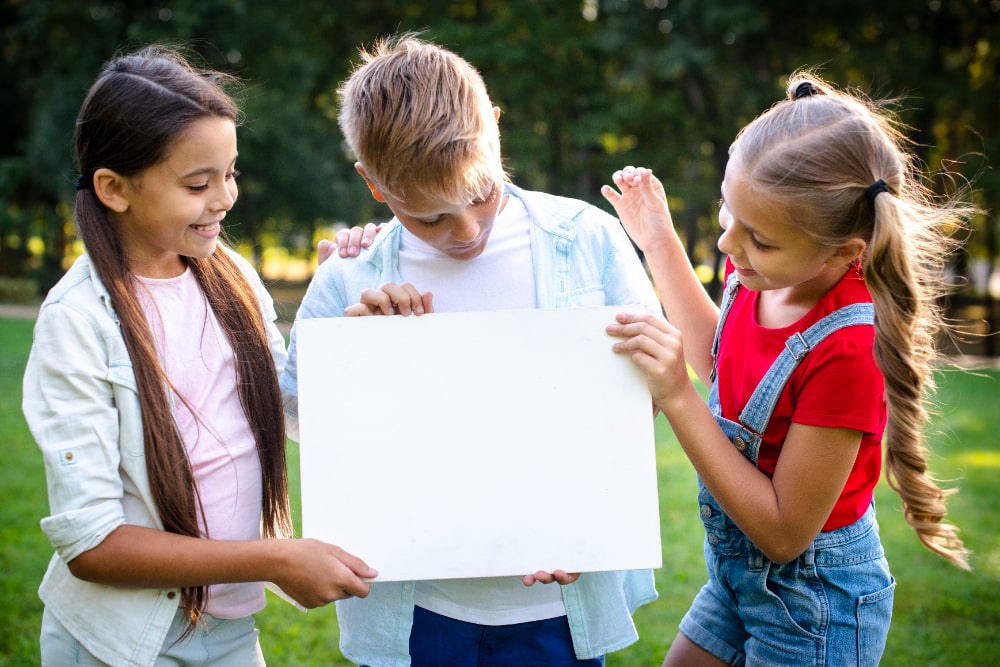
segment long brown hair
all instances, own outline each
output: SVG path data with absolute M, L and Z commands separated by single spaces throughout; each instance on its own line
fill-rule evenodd
M 928 421 L 927 401 L 935 386 L 931 363 L 937 358 L 936 335 L 945 325 L 938 298 L 949 289 L 944 279 L 945 261 L 958 242 L 946 230 L 962 229 L 975 210 L 958 199 L 936 198 L 923 183 L 916 159 L 901 128 L 888 108 L 858 94 L 836 90 L 813 73 L 803 70 L 792 74 L 787 85 L 788 99 L 779 102 L 741 131 L 731 150 L 732 158 L 741 162 L 758 192 L 787 204 L 801 222 L 801 230 L 822 244 L 835 247 L 852 238 L 863 238 L 868 245 L 862 257 L 862 272 L 875 309 L 874 358 L 885 379 L 888 420 L 885 435 L 887 481 L 901 497 L 906 519 L 926 547 L 959 566 L 968 569 L 968 554 L 955 526 L 945 521 L 946 499 L 955 489 L 942 489 L 928 470 L 924 430 Z
M 237 82 L 221 73 L 197 70 L 177 51 L 154 45 L 110 60 L 88 92 L 76 123 L 75 156 L 81 178 L 92 178 L 96 169 L 107 168 L 129 178 L 163 160 L 173 141 L 194 121 L 210 116 L 239 120 L 239 109 L 226 89 Z M 89 258 L 111 297 L 134 369 L 143 421 L 146 467 L 158 514 L 166 531 L 201 538 L 198 520 L 200 505 L 188 456 L 171 408 L 169 380 L 160 364 L 153 337 L 137 293 L 122 244 L 104 206 L 90 188 L 83 187 L 76 197 L 76 221 Z M 262 533 L 266 538 L 292 534 L 287 494 L 284 421 L 278 381 L 259 301 L 253 287 L 221 243 L 212 256 L 204 259 L 185 258 L 235 351 L 238 394 L 256 441 L 263 477 Z M 189 617 L 189 632 L 198 622 L 207 600 L 207 584 L 183 589 L 181 605 Z

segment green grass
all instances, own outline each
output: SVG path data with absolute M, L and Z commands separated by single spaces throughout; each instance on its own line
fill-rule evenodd
M 922 548 L 902 517 L 896 495 L 883 483 L 877 491 L 883 540 L 897 583 L 893 623 L 882 665 L 903 667 L 983 665 L 995 663 L 994 641 L 1000 630 L 1000 446 L 996 435 L 1000 433 L 1000 371 L 940 373 L 939 413 L 934 426 L 932 467 L 941 479 L 955 480 L 962 491 L 950 500 L 951 517 L 961 528 L 964 539 L 973 551 L 973 573 L 963 572 Z M 20 413 L 21 377 L 30 344 L 31 321 L 0 318 L 0 431 L 3 435 L 4 466 L 0 467 L 0 607 L 0 665 L 38 665 L 37 639 L 42 608 L 35 592 L 52 552 L 37 523 L 47 512 L 43 465 Z M 639 643 L 608 657 L 608 667 L 659 665 L 675 633 L 679 620 L 703 581 L 702 530 L 697 514 L 694 474 L 661 417 L 656 425 L 664 567 L 657 572 L 659 600 L 638 610 L 635 617 L 641 636 Z M 258 618 L 262 645 L 271 665 L 296 667 L 350 665 L 339 656 L 334 605 L 304 613 L 273 597 Z M 298 448 L 290 447 L 293 509 L 298 517 Z
M 52 551 L 37 522 L 48 513 L 44 466 L 21 414 L 21 381 L 31 341 L 32 320 L 0 319 L 0 433 L 2 437 L 3 464 L 0 468 L 0 614 L 4 628 L 0 635 L 0 665 L 38 665 L 38 638 L 42 606 L 36 591 Z

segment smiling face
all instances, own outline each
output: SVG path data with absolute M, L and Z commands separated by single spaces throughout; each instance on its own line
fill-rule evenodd
M 125 178 L 111 174 L 121 180 L 116 189 L 119 196 L 107 202 L 113 222 L 122 239 L 131 273 L 152 278 L 167 278 L 180 275 L 186 267 L 183 257 L 205 258 L 215 252 L 222 221 L 235 202 L 237 194 L 235 162 L 237 155 L 236 128 L 232 120 L 222 117 L 206 117 L 193 122 L 170 148 L 163 160 L 133 177 Z
M 722 186 L 723 198 L 718 220 L 724 231 L 718 241 L 718 248 L 728 255 L 742 284 L 753 291 L 785 290 L 791 299 L 806 301 L 816 299 L 834 285 L 863 246 L 855 247 L 852 243 L 835 249 L 821 245 L 803 231 L 788 206 L 753 188 L 739 161 L 730 159 Z

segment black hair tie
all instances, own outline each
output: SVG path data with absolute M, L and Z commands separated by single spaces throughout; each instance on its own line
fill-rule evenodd
M 890 192 L 888 185 L 883 179 L 878 179 L 866 188 L 865 193 L 865 197 L 870 201 L 874 203 L 875 198 L 880 194 L 884 192 Z
M 802 98 L 820 94 L 820 91 L 808 80 L 797 85 L 793 94 L 793 99 L 797 100 Z
M 76 180 L 76 189 L 77 191 L 89 189 L 93 191 L 94 187 L 93 179 L 96 172 L 92 170 L 89 170 L 78 176 Z

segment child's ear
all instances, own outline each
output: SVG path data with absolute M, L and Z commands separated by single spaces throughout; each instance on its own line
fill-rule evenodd
M 97 197 L 107 208 L 118 213 L 124 213 L 130 206 L 130 192 L 129 182 L 116 172 L 106 168 L 101 168 L 96 170 L 93 178 L 94 190 Z
M 373 197 L 377 202 L 385 203 L 385 199 L 373 181 L 369 177 L 361 162 L 356 162 L 354 166 L 356 170 L 363 178 L 368 186 Z
M 857 237 L 851 239 L 836 249 L 827 262 L 831 266 L 841 266 L 849 264 L 862 256 L 868 244 L 862 239 Z

